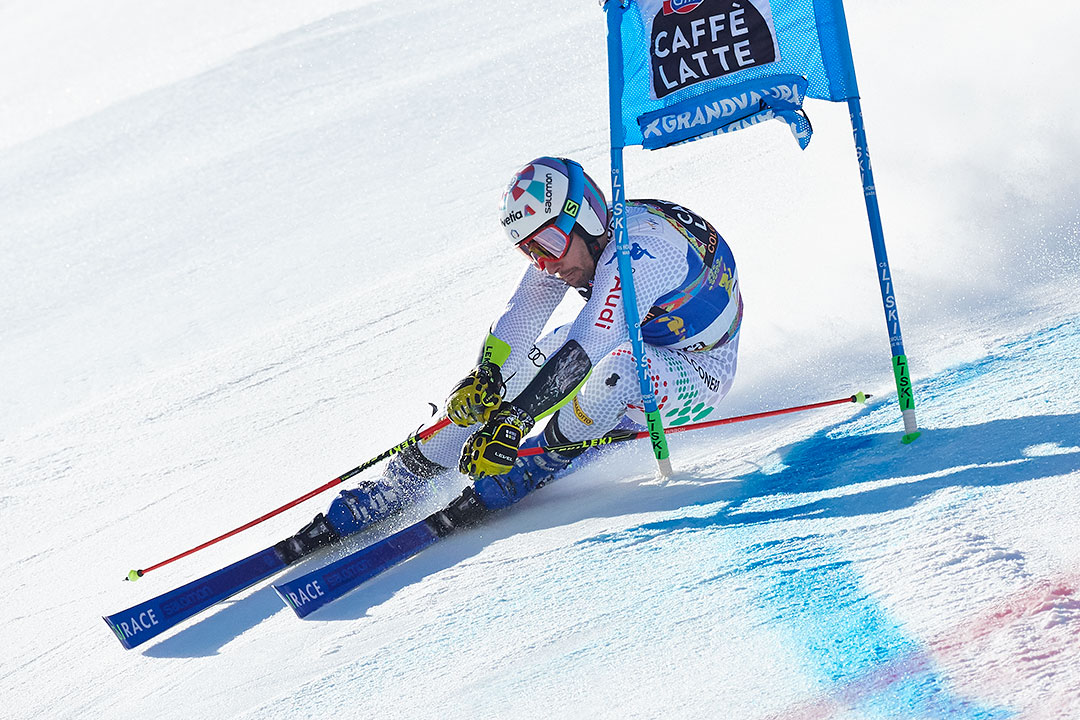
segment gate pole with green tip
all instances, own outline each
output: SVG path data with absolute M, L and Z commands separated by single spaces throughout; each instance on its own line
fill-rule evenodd
M 629 241 L 625 221 L 625 183 L 623 157 L 625 138 L 621 136 L 622 130 L 621 114 L 622 110 L 623 68 L 621 26 L 624 10 L 620 2 L 620 6 L 608 12 L 609 114 L 611 141 L 612 219 L 618 266 L 622 289 L 622 302 L 632 350 L 636 365 L 648 431 L 659 473 L 663 477 L 671 477 L 672 471 L 665 431 L 654 393 L 640 326 L 640 317 L 633 280 Z
M 901 442 L 908 445 L 921 435 L 916 421 L 914 395 L 902 337 L 891 271 L 889 266 L 881 220 L 860 101 L 857 96 L 848 100 L 850 114 L 864 192 L 865 203 L 870 227 L 884 311 L 893 357 L 892 361 L 897 392 L 905 430 Z

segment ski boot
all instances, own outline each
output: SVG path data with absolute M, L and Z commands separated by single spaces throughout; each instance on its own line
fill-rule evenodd
M 476 479 L 473 486 L 476 494 L 482 504 L 489 510 L 505 508 L 517 502 L 530 492 L 552 481 L 568 468 L 575 456 L 549 451 L 540 454 L 518 457 L 511 469 L 506 474 L 497 476 L 484 476 Z M 525 440 L 520 449 L 540 447 L 543 434 Z
M 356 488 L 341 491 L 325 514 L 320 513 L 295 535 L 275 545 L 287 563 L 321 548 L 338 542 L 343 538 L 365 529 L 401 511 L 424 490 L 430 480 L 447 469 L 424 457 L 413 444 L 392 458 L 378 480 L 361 481 Z
M 563 452 L 547 451 L 540 454 L 518 457 L 510 471 L 500 476 L 487 476 L 476 479 L 474 485 L 476 495 L 486 508 L 493 510 L 507 507 L 517 502 L 530 492 L 564 475 L 572 463 L 578 469 L 603 455 L 609 448 L 602 446 Z M 520 449 L 548 446 L 557 446 L 571 444 L 558 427 L 561 413 L 557 412 L 541 434 L 525 440 Z M 628 430 L 635 431 L 645 429 L 625 415 L 611 432 Z

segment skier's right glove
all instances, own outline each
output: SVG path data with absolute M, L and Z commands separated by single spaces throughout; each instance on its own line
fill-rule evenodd
M 446 410 L 447 415 L 454 424 L 463 427 L 468 427 L 478 423 L 486 423 L 502 401 L 504 386 L 499 366 L 489 361 L 483 361 L 465 378 L 456 385 L 447 399 Z
M 470 437 L 463 447 L 459 463 L 459 471 L 474 479 L 485 476 L 498 476 L 509 472 L 518 457 L 518 450 L 522 440 L 535 424 L 535 420 L 526 412 L 507 402 L 503 402 L 500 407 L 485 424 Z

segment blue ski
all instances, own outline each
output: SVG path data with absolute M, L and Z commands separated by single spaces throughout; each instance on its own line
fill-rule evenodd
M 303 618 L 315 610 L 353 590 L 363 582 L 419 552 L 439 539 L 438 534 L 429 527 L 424 520 L 402 530 L 372 545 L 353 552 L 338 560 L 289 581 L 274 584 L 274 589 L 299 618 Z
M 103 618 L 126 649 L 131 649 L 153 638 L 201 612 L 341 539 L 325 520 L 322 513 L 295 535 L 239 561 L 123 611 Z
M 131 649 L 151 639 L 193 616 L 285 568 L 286 564 L 275 547 L 270 547 L 196 580 L 125 610 L 103 618 L 126 649 Z
M 412 525 L 380 541 L 351 553 L 340 559 L 288 581 L 274 584 L 274 589 L 286 604 L 301 618 L 350 592 L 371 578 L 415 555 L 460 527 L 475 524 L 488 513 L 470 487 L 457 499 L 447 507 Z

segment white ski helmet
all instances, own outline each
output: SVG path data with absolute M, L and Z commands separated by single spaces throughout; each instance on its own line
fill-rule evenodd
M 570 233 L 576 228 L 584 238 L 593 258 L 598 258 L 604 244 L 608 215 L 605 197 L 599 187 L 574 160 L 542 156 L 532 161 L 517 173 L 503 194 L 501 208 L 501 222 L 510 240 L 542 267 L 545 260 L 559 260 L 568 249 Z

